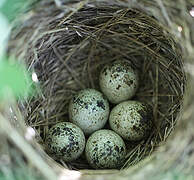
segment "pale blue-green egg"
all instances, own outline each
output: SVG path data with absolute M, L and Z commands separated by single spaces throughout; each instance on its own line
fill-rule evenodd
M 102 128 L 103 128 L 107 121 L 109 116 L 109 104 L 107 100 L 104 95 L 100 92 L 94 89 L 86 89 L 78 92 L 71 100 L 69 106 L 69 117 L 70 121 L 80 127 L 86 135 L 88 135 Z
M 85 146 L 85 137 L 83 131 L 77 126 L 76 125 L 69 122 L 62 122 L 53 126 L 48 132 L 47 138 L 46 139 L 46 143 L 48 147 L 49 150 L 57 156 L 62 159 L 66 162 L 69 162 L 77 159 L 83 153 Z
M 152 128 L 153 123 L 152 119 L 153 119 L 152 115 L 152 111 L 151 107 L 144 103 L 138 101 L 134 101 L 130 100 L 121 103 L 115 106 L 110 113 L 109 122 L 111 129 L 115 131 L 117 133 L 122 137 L 127 140 L 133 141 L 137 141 L 147 137 L 149 134 Z
M 99 80 L 99 84 L 102 91 L 106 96 L 111 103 L 116 104 L 127 100 L 133 97 L 135 94 L 138 88 L 139 84 L 139 77 L 137 71 L 134 70 L 127 62 L 123 61 L 115 61 L 115 62 L 108 64 L 104 66 L 100 73 Z
M 90 136 L 86 144 L 85 154 L 88 162 L 91 166 L 92 167 L 96 169 L 103 169 L 110 168 L 110 169 L 114 168 L 118 168 L 122 166 L 124 162 L 126 153 L 126 147 L 124 142 L 122 138 L 117 134 L 114 131 L 110 130 L 103 129 L 95 132 Z

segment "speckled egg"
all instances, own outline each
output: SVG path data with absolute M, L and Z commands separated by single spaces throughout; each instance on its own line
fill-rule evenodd
M 152 112 L 151 107 L 143 103 L 136 101 L 126 101 L 119 104 L 113 108 L 110 114 L 109 121 L 110 126 L 112 130 L 113 130 L 117 133 L 122 137 L 127 140 L 133 141 L 137 141 L 147 137 L 149 134 L 153 124 L 152 117 Z
M 86 89 L 80 91 L 74 96 L 70 102 L 69 107 L 69 115 L 70 121 L 78 126 L 83 130 L 86 135 L 88 135 L 99 129 L 101 129 L 106 123 L 108 119 L 109 113 L 109 105 L 108 101 L 102 93 L 94 89 Z
M 112 130 L 108 130 L 102 129 L 104 130 L 99 130 L 93 133 L 89 138 L 86 144 L 85 155 L 86 153 L 86 158 L 88 162 L 91 166 L 92 167 L 96 169 L 113 168 L 117 168 L 123 165 L 126 153 L 126 147 L 124 142 L 122 138 Z
M 83 153 L 85 146 L 85 137 L 83 131 L 77 126 L 76 125 L 69 122 L 62 122 L 55 125 L 49 130 L 48 135 L 46 139 L 46 143 L 51 152 L 55 153 L 55 154 L 61 158 L 66 162 L 68 162 L 72 161 L 76 159 Z
M 118 104 L 119 103 L 127 100 L 133 97 L 138 89 L 139 81 L 138 73 L 126 62 L 124 61 L 115 61 L 115 62 L 105 65 L 101 72 L 100 73 L 99 80 L 99 84 L 102 91 L 107 97 L 110 102 L 114 104 Z

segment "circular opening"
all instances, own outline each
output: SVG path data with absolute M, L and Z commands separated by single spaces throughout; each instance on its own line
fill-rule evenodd
M 31 98 L 27 102 L 20 104 L 21 110 L 26 120 L 27 125 L 35 128 L 40 135 L 42 141 L 40 142 L 50 156 L 65 167 L 71 169 L 91 169 L 83 154 L 80 158 L 73 162 L 67 163 L 57 159 L 54 154 L 49 153 L 44 143 L 49 128 L 59 122 L 68 121 L 68 104 L 73 95 L 79 90 L 87 88 L 93 88 L 99 90 L 99 83 L 98 79 L 100 71 L 105 64 L 119 60 L 123 60 L 129 63 L 134 69 L 138 70 L 140 77 L 140 86 L 135 96 L 133 99 L 148 103 L 152 107 L 153 111 L 154 127 L 148 138 L 142 140 L 137 142 L 131 142 L 125 141 L 128 150 L 125 163 L 121 169 L 130 167 L 151 154 L 160 143 L 166 140 L 169 135 L 174 128 L 179 113 L 181 109 L 185 84 L 185 76 L 181 56 L 181 49 L 170 34 L 152 17 L 143 12 L 136 9 L 130 9 L 119 6 L 109 6 L 105 3 L 101 4 L 95 4 L 89 3 L 70 16 L 66 15 L 60 16 L 58 10 L 54 8 L 49 11 L 39 12 L 38 10 L 28 21 L 28 27 L 23 27 L 17 36 L 19 40 L 21 36 L 28 42 L 28 47 L 25 51 L 25 62 L 30 70 L 34 72 L 33 76 L 41 90 L 36 97 Z M 36 34 L 35 38 L 32 38 L 31 34 Z M 29 26 L 31 28 L 29 33 Z

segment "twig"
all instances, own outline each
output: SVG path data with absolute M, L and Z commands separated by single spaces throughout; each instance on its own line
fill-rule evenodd
M 57 176 L 51 169 L 44 161 L 35 151 L 26 141 L 15 129 L 10 123 L 7 119 L 5 119 L 0 113 L 0 125 L 1 129 L 6 135 L 24 154 L 33 165 L 39 169 L 44 177 L 49 180 L 56 180 L 57 178 Z

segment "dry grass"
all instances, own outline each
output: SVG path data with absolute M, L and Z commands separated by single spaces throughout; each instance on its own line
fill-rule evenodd
M 39 80 L 39 84 L 42 90 L 37 96 L 21 104 L 22 113 L 25 114 L 26 124 L 37 129 L 44 142 L 49 126 L 61 121 L 68 121 L 68 103 L 73 94 L 81 89 L 88 88 L 94 88 L 99 89 L 98 81 L 99 71 L 105 64 L 120 59 L 126 61 L 139 71 L 141 84 L 137 93 L 135 99 L 149 103 L 153 108 L 154 128 L 148 139 L 142 141 L 137 143 L 126 142 L 129 150 L 123 168 L 128 167 L 137 163 L 146 156 L 150 155 L 161 142 L 165 141 L 175 126 L 178 114 L 182 106 L 183 96 L 185 84 L 185 77 L 180 48 L 167 30 L 153 18 L 141 11 L 116 5 L 111 6 L 106 3 L 91 3 L 87 4 L 71 15 L 67 14 L 60 17 L 61 13 L 52 3 L 46 3 L 49 7 L 44 10 L 41 8 L 37 8 L 36 13 L 29 18 L 27 27 L 23 27 L 13 40 L 17 42 L 24 38 L 26 44 L 19 49 L 23 51 L 25 63 L 30 71 L 36 72 Z M 83 156 L 75 162 L 67 164 L 68 168 L 73 169 L 85 169 L 90 168 L 84 158 Z
M 9 44 L 9 53 L 23 59 L 29 70 L 35 72 L 38 76 L 39 82 L 36 87 L 41 88 L 37 96 L 20 103 L 20 108 L 27 125 L 35 128 L 40 136 L 39 143 L 41 143 L 46 152 L 44 140 L 50 126 L 58 122 L 68 120 L 68 116 L 67 111 L 68 103 L 73 94 L 82 89 L 89 87 L 99 89 L 98 82 L 98 72 L 104 64 L 120 59 L 127 61 L 140 72 L 141 85 L 134 99 L 146 102 L 153 107 L 154 127 L 153 131 L 147 139 L 137 143 L 128 143 L 128 153 L 126 157 L 126 162 L 121 169 L 130 169 L 130 167 L 151 154 L 156 148 L 165 143 L 171 132 L 174 131 L 177 120 L 183 107 L 183 98 L 186 82 L 186 77 L 183 66 L 184 60 L 187 54 L 188 63 L 192 56 L 192 40 L 194 40 L 194 35 L 189 32 L 193 25 L 191 19 L 185 9 L 190 8 L 192 1 L 162 1 L 158 0 L 154 1 L 111 1 L 107 2 L 99 1 L 84 1 L 63 7 L 57 8 L 52 0 L 46 1 L 42 0 L 39 5 L 33 10 L 29 11 L 16 27 L 11 36 Z M 58 162 L 66 168 L 73 169 L 91 169 L 83 157 L 74 162 L 67 164 L 62 161 Z M 178 25 L 183 27 L 183 31 L 181 34 L 177 29 Z M 55 155 L 51 155 L 55 160 Z

